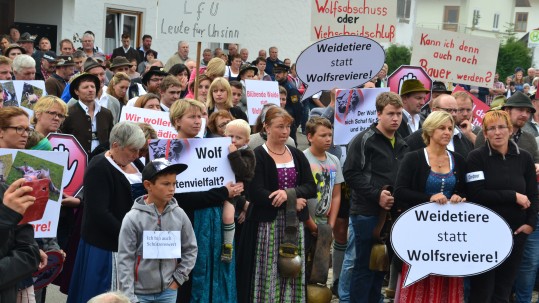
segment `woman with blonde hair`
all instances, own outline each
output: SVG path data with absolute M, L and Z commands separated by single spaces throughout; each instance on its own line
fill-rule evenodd
M 178 302 L 200 302 L 204 303 L 217 302 L 230 303 L 237 302 L 235 268 L 234 257 L 231 263 L 223 263 L 220 258 L 223 241 L 222 236 L 222 209 L 224 201 L 239 195 L 243 190 L 243 183 L 234 184 L 228 183 L 224 186 L 216 187 L 206 191 L 194 191 L 174 194 L 179 206 L 187 213 L 191 220 L 198 244 L 198 253 L 196 262 L 189 280 L 193 282 L 182 285 L 182 290 L 178 295 Z M 202 123 L 202 115 L 206 107 L 200 102 L 192 99 L 181 99 L 170 107 L 170 121 L 178 133 L 176 139 L 194 139 L 200 131 Z
M 235 119 L 242 119 L 248 122 L 246 114 L 238 107 L 234 107 L 232 101 L 232 93 L 230 85 L 228 81 L 224 77 L 219 77 L 214 80 L 210 86 L 209 91 L 207 98 L 206 105 L 208 109 L 208 113 L 210 114 L 216 111 L 223 110 L 229 111 Z
M 122 108 L 128 102 L 127 95 L 127 91 L 129 88 L 131 79 L 127 74 L 122 72 L 118 72 L 113 76 L 108 85 L 107 94 L 117 99 L 120 103 Z
M 422 137 L 427 147 L 406 154 L 398 171 L 394 196 L 399 209 L 404 211 L 427 201 L 442 204 L 464 202 L 466 165 L 465 158 L 446 149 L 453 135 L 454 123 L 453 117 L 445 111 L 434 111 L 425 120 L 422 127 Z M 400 289 L 399 302 L 421 302 L 454 303 L 464 302 L 464 289 L 463 278 L 457 277 L 446 277 L 431 275 L 407 287 L 398 286 Z M 403 278 L 410 268 L 405 263 L 402 272 Z
M 40 98 L 33 107 L 34 115 L 32 116 L 31 123 L 33 126 L 34 130 L 40 133 L 46 137 L 50 133 L 57 132 L 67 115 L 68 109 L 66 103 L 58 97 L 52 95 L 48 95 Z

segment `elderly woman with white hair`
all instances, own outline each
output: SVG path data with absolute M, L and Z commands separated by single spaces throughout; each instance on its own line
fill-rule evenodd
M 132 207 L 134 199 L 145 193 L 142 184 L 141 172 L 143 168 L 138 160 L 140 151 L 146 143 L 145 135 L 139 126 L 131 122 L 120 122 L 113 127 L 110 136 L 110 149 L 94 157 L 89 163 L 84 176 L 84 186 L 85 192 L 83 200 L 84 210 L 80 239 L 67 302 L 87 302 L 90 298 L 107 291 L 116 289 L 116 257 L 118 249 L 118 240 L 121 224 L 124 216 Z

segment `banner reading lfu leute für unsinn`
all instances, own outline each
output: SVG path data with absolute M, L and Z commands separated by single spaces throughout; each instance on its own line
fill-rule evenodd
M 408 210 L 399 217 L 393 226 L 391 233 L 392 245 L 399 258 L 411 266 L 404 280 L 405 287 L 432 274 L 446 276 L 470 276 L 482 273 L 500 265 L 511 252 L 513 243 L 513 234 L 507 223 L 496 213 L 489 209 L 474 203 L 466 202 L 455 204 L 450 203 L 443 205 L 429 202 L 417 206 Z
M 47 180 L 47 187 L 42 189 L 43 193 L 48 192 L 48 200 L 43 199 L 41 194 L 33 205 L 26 210 L 23 221 L 27 218 L 32 218 L 29 223 L 33 226 L 34 230 L 35 238 L 51 238 L 56 236 L 61 205 L 63 189 L 71 180 L 73 172 L 69 173 L 67 170 L 68 165 L 68 153 L 56 151 L 24 150 L 10 149 L 0 149 L 0 183 L 4 183 L 8 185 L 21 178 L 25 178 L 27 182 L 35 183 Z
M 188 139 L 164 140 L 150 140 L 149 147 L 149 155 L 151 160 L 158 158 L 165 158 L 174 163 L 188 164 L 188 168 L 177 177 L 176 188 L 176 193 L 204 191 L 214 188 L 223 186 L 230 182 L 235 182 L 235 178 L 231 168 L 227 157 L 229 153 L 228 148 L 232 140 L 228 137 L 222 138 Z
M 377 121 L 376 106 L 376 97 L 381 93 L 389 91 L 389 88 L 371 88 L 367 89 L 355 89 L 337 90 L 336 95 L 334 130 L 334 145 L 347 145 L 353 137 L 362 131 L 366 129 L 373 123 Z

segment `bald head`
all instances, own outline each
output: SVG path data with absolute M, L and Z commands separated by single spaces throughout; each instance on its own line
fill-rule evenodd
M 442 110 L 447 112 L 451 114 L 452 115 L 454 120 L 456 121 L 458 109 L 457 103 L 456 99 L 452 96 L 447 94 L 442 94 L 434 99 L 432 102 L 432 110 L 435 111 Z

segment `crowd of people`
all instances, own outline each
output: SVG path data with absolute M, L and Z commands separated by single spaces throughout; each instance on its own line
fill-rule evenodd
M 330 290 L 343 302 L 381 302 L 385 296 L 399 302 L 508 302 L 513 293 L 516 302 L 530 302 L 539 263 L 537 216 L 539 205 L 536 176 L 539 171 L 539 101 L 536 97 L 539 69 L 529 68 L 525 78 L 521 67 L 503 85 L 497 74 L 492 89 L 461 85 L 469 92 L 452 92 L 447 83 L 434 82 L 430 90 L 417 79 L 405 80 L 399 93 L 383 92 L 376 97 L 377 121 L 349 142 L 344 158 L 341 147 L 333 145 L 333 122 L 337 100 L 334 89 L 300 101 L 305 88 L 290 59 L 280 60 L 277 47 L 261 50 L 253 60 L 248 51 L 230 43 L 227 54 L 221 49 L 204 49 L 200 63 L 190 57 L 189 42 L 179 41 L 177 51 L 162 63 L 152 45 L 152 36 L 144 35 L 139 49 L 132 48 L 129 34 L 121 35 L 121 45 L 108 56 L 96 45 L 93 32 L 85 32 L 79 50 L 70 39 L 61 40 L 58 53 L 51 50 L 50 41 L 44 37 L 38 40 L 12 26 L 9 35 L 0 36 L 0 80 L 44 80 L 47 95 L 34 102 L 32 117 L 18 105 L 0 103 L 0 148 L 52 150 L 45 136 L 56 132 L 74 135 L 89 156 L 83 191 L 76 196 L 63 195 L 57 238 L 34 239 L 31 225 L 16 225 L 34 199 L 20 180 L 1 188 L 0 221 L 0 271 L 17 273 L 0 279 L 0 302 L 46 302 L 46 288 L 34 291 L 31 274 L 46 265 L 46 251 L 59 250 L 65 258 L 63 273 L 54 281 L 68 297 L 68 302 L 101 302 L 113 296 L 120 302 L 306 302 L 308 295 L 327 282 L 328 267 L 331 262 L 334 280 Z M 470 278 L 430 276 L 404 288 L 402 279 L 410 269 L 390 251 L 390 272 L 369 269 L 371 250 L 379 232 L 380 218 L 392 217 L 394 221 L 402 212 L 427 201 L 440 204 L 474 202 L 490 208 L 505 219 L 514 233 L 513 252 L 500 266 Z M 231 138 L 228 158 L 237 181 L 205 191 L 175 193 L 175 179 L 190 165 L 173 163 L 165 159 L 149 160 L 148 140 L 158 138 L 151 124 L 119 122 L 123 106 L 167 112 L 178 139 Z M 278 81 L 281 106 L 265 105 L 252 129 L 248 124 L 245 80 Z M 165 258 L 146 255 L 143 235 L 148 232 L 178 232 L 181 255 Z M 484 116 L 482 126 L 473 125 L 473 94 L 493 108 Z M 386 87 L 388 70 L 387 65 L 361 88 Z M 310 146 L 303 151 L 298 149 L 297 133 L 304 133 Z M 389 284 L 383 293 L 384 276 Z M 5 98 L 0 85 L 0 101 Z

